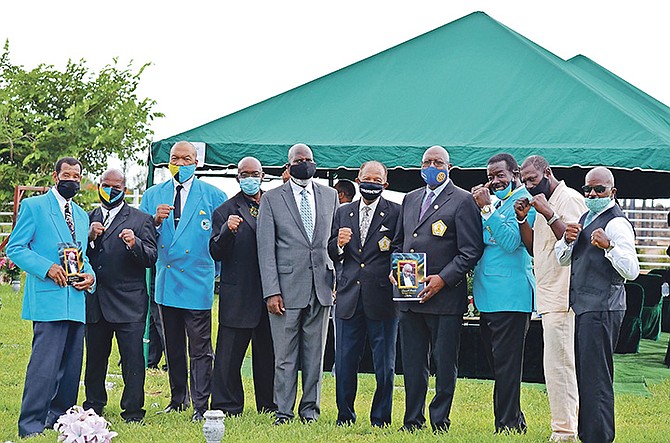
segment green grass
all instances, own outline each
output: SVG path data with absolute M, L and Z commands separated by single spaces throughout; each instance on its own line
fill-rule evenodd
M 245 376 L 246 404 L 244 415 L 226 419 L 226 434 L 223 441 L 284 442 L 421 442 L 426 441 L 469 442 L 546 442 L 550 435 L 550 418 L 547 398 L 543 385 L 525 383 L 522 389 L 522 405 L 528 424 L 527 435 L 493 436 L 492 383 L 487 381 L 459 379 L 451 415 L 452 427 L 449 434 L 437 437 L 427 430 L 411 434 L 396 432 L 402 423 L 404 396 L 402 376 L 396 377 L 392 428 L 376 430 L 369 425 L 368 414 L 374 388 L 374 378 L 370 375 L 360 375 L 356 408 L 360 418 L 354 426 L 342 428 L 335 427 L 336 411 L 334 378 L 327 372 L 323 379 L 322 414 L 317 423 L 306 425 L 296 422 L 274 428 L 272 416 L 256 414 L 253 399 L 251 378 Z M 616 366 L 617 376 L 616 402 L 617 442 L 667 442 L 670 431 L 670 371 L 661 364 L 668 336 L 664 333 L 661 342 L 644 342 L 641 355 L 617 356 Z M 145 388 L 147 413 L 145 425 L 126 425 L 120 417 L 119 403 L 122 387 L 120 368 L 112 363 L 108 380 L 116 383 L 109 393 L 110 399 L 104 415 L 119 436 L 113 442 L 204 442 L 200 426 L 190 422 L 190 413 L 157 415 L 169 402 L 169 387 L 166 372 L 149 370 Z M 6 286 L 0 286 L 0 295 L 3 305 L 0 311 L 0 435 L 0 441 L 18 441 L 16 423 L 20 407 L 25 371 L 30 352 L 31 323 L 20 320 L 21 297 Z M 56 431 L 47 431 L 44 436 L 33 438 L 30 442 L 56 442 Z M 109 362 L 118 362 L 118 355 L 114 355 Z M 83 386 L 78 401 L 83 402 Z M 627 386 L 638 386 L 628 391 Z

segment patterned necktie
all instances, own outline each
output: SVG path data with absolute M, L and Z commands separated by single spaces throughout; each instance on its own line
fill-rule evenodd
M 369 206 L 365 206 L 361 209 L 363 210 L 363 215 L 360 222 L 360 237 L 361 245 L 364 245 L 370 225 L 371 220 L 370 213 L 371 208 Z
M 310 203 L 307 196 L 309 192 L 304 188 L 300 193 L 302 197 L 299 210 L 303 225 L 307 233 L 309 240 L 312 241 L 313 235 L 314 226 L 312 210 Z
M 77 242 L 76 241 L 76 237 L 74 223 L 72 215 L 70 208 L 69 202 L 66 202 L 64 209 L 65 219 L 67 225 L 70 231 L 73 241 Z
M 105 229 L 107 229 L 110 223 L 109 221 L 110 219 L 110 215 L 111 211 L 107 210 L 104 218 L 102 224 Z
M 427 195 L 424 202 L 421 207 L 420 212 L 419 221 L 423 220 L 423 218 L 427 211 L 430 207 L 434 196 L 434 192 L 430 191 Z
M 181 215 L 181 190 L 183 189 L 183 185 L 179 184 L 176 188 L 176 193 L 173 206 L 174 206 L 174 225 L 175 229 L 177 228 Z

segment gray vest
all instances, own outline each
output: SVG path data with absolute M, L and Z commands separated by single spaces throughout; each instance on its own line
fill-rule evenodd
M 604 255 L 604 251 L 596 246 L 591 245 L 591 233 L 598 228 L 604 229 L 608 222 L 616 217 L 625 217 L 619 206 L 615 205 L 595 218 L 589 225 L 582 230 L 575 241 L 572 252 L 570 288 L 570 305 L 576 315 L 592 311 L 620 311 L 626 309 L 624 279 L 613 267 L 611 263 Z M 581 217 L 580 222 L 583 226 L 587 213 Z

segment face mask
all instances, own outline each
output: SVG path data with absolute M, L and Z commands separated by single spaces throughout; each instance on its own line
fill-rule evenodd
M 509 197 L 516 186 L 516 182 L 512 180 L 510 182 L 507 187 L 501 190 L 495 190 L 494 193 L 500 200 L 503 200 Z
M 80 183 L 76 181 L 72 180 L 60 180 L 57 184 L 57 191 L 62 197 L 66 199 L 70 199 L 74 197 L 78 193 L 80 189 Z
M 183 183 L 188 180 L 194 175 L 196 168 L 196 164 L 179 166 L 169 163 L 168 168 L 173 177 L 180 183 Z
M 124 200 L 124 191 L 115 188 L 109 187 L 105 187 L 99 186 L 98 189 L 99 198 L 101 203 L 105 208 L 110 209 L 114 208 L 121 204 Z
M 595 214 L 600 212 L 607 207 L 607 206 L 611 201 L 611 197 L 601 197 L 597 198 L 585 198 L 584 202 L 590 212 Z
M 363 198 L 368 201 L 373 201 L 377 199 L 383 193 L 384 185 L 378 183 L 370 182 L 359 182 L 359 190 Z
M 294 178 L 301 180 L 309 180 L 315 175 L 316 171 L 316 163 L 308 161 L 304 161 L 297 164 L 292 164 L 289 169 L 290 175 Z
M 549 199 L 549 189 L 550 185 L 549 181 L 547 177 L 543 177 L 543 178 L 537 185 L 533 187 L 528 189 L 528 192 L 533 196 L 535 196 L 540 194 L 544 194 L 547 199 Z
M 429 187 L 434 188 L 439 186 L 443 184 L 448 178 L 448 169 L 439 169 L 433 166 L 430 166 L 421 170 L 421 177 L 426 183 Z
M 239 180 L 240 187 L 243 193 L 249 196 L 253 196 L 257 194 L 260 190 L 261 178 L 250 177 L 246 177 Z

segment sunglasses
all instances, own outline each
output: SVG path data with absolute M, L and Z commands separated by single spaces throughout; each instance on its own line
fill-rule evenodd
M 612 187 L 600 185 L 593 186 L 585 185 L 581 187 L 583 188 L 582 189 L 585 194 L 589 194 L 593 190 L 597 193 L 603 193 L 603 192 Z

